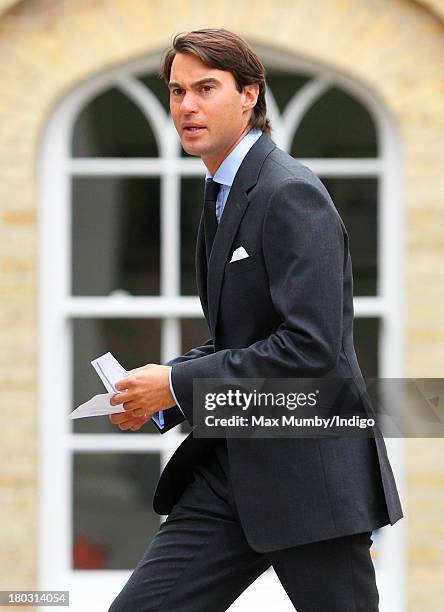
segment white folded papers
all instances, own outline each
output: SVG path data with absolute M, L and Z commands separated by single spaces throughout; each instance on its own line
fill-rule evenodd
M 116 393 L 106 393 L 104 394 L 100 394 L 95 396 L 75 409 L 69 416 L 70 419 L 75 419 L 94 416 L 99 416 L 125 412 L 123 405 L 114 406 L 110 405 L 110 398 Z
M 125 412 L 123 405 L 112 406 L 109 399 L 118 392 L 114 386 L 117 381 L 125 377 L 127 372 L 111 353 L 109 352 L 90 362 L 99 376 L 108 392 L 109 393 L 101 394 L 95 396 L 75 409 L 69 416 L 70 419 L 84 418 L 85 417 L 106 415 Z
M 90 362 L 99 376 L 108 392 L 114 394 L 118 392 L 114 386 L 117 381 L 120 380 L 126 376 L 127 372 L 123 367 L 110 352 L 109 352 Z

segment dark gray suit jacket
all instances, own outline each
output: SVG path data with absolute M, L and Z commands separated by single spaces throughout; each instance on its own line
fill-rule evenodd
M 196 270 L 199 296 L 212 339 L 172 362 L 172 380 L 177 399 L 188 421 L 193 424 L 193 378 L 362 378 L 353 345 L 353 305 L 352 272 L 347 233 L 326 189 L 315 174 L 277 147 L 268 135 L 263 134 L 246 155 L 235 177 L 208 261 L 206 255 L 203 218 L 199 227 L 196 251 Z M 252 549 L 263 552 L 374 529 L 401 519 L 402 510 L 383 438 L 328 438 L 256 439 L 226 439 L 233 491 L 244 531 Z M 178 448 L 162 474 L 154 498 L 154 509 L 161 514 L 168 514 L 192 476 L 192 466 L 214 447 L 216 440 L 196 438 L 191 433 Z M 164 413 L 168 430 L 184 418 L 175 406 Z M 250 257 L 229 264 L 233 250 L 243 245 Z

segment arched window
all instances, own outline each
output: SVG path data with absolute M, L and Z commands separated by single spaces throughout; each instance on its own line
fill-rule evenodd
M 189 429 L 185 424 L 161 437 L 150 424 L 139 433 L 121 432 L 104 417 L 74 421 L 66 419 L 71 409 L 104 390 L 89 361 L 110 350 L 128 370 L 149 362 L 162 363 L 206 339 L 207 333 L 194 280 L 194 244 L 202 203 L 204 168 L 202 161 L 184 154 L 169 114 L 167 88 L 156 76 L 158 56 L 107 72 L 79 86 L 64 99 L 52 115 L 45 134 L 41 160 L 40 286 L 41 544 L 41 588 L 70 588 L 73 609 L 102 609 L 123 584 L 160 524 L 150 505 L 160 470 Z M 393 126 L 379 103 L 365 89 L 340 74 L 262 50 L 268 71 L 268 102 L 275 142 L 314 170 L 327 187 L 350 233 L 355 292 L 355 341 L 360 362 L 366 376 L 402 376 L 402 335 L 400 283 L 401 222 L 398 169 L 399 158 Z M 261 586 L 253 586 L 232 608 L 243 610 Z M 267 598 L 281 597 L 280 587 L 267 578 Z M 395 579 L 398 586 L 402 572 L 398 569 Z

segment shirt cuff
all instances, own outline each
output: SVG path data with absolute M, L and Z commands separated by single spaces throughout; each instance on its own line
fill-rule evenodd
M 170 367 L 169 374 L 169 385 L 171 393 L 174 399 L 175 403 L 184 416 L 185 416 L 180 406 L 176 396 L 174 390 L 172 382 L 172 367 Z
M 151 416 L 152 419 L 157 425 L 160 429 L 163 429 L 165 425 L 163 411 L 159 411 Z

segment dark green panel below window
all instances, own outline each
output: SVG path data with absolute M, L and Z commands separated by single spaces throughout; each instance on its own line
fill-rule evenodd
M 111 569 L 128 570 L 134 568 L 159 528 L 159 518 L 152 509 L 152 500 L 155 488 L 160 472 L 160 456 L 156 453 L 130 453 L 90 452 L 75 454 L 73 464 L 73 540 L 72 563 L 73 569 L 86 570 L 104 570 Z

